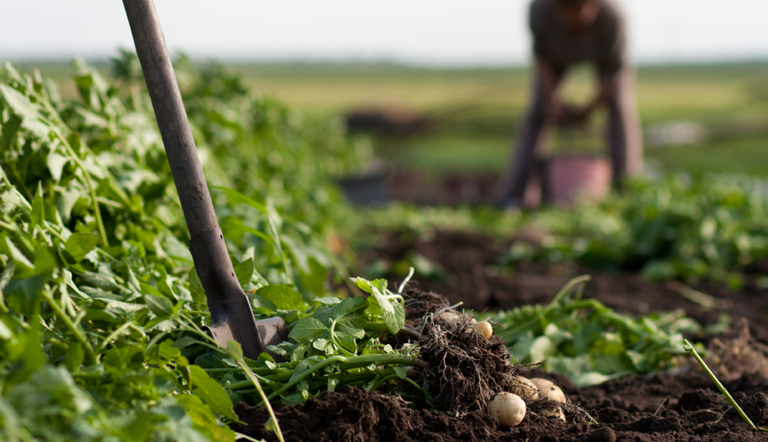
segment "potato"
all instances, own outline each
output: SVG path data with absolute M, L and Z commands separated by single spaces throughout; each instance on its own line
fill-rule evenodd
M 538 389 L 535 384 L 528 379 L 524 377 L 520 376 L 516 376 L 512 382 L 509 387 L 510 392 L 517 395 L 523 399 L 530 399 L 534 400 L 539 398 Z
M 493 329 L 491 325 L 491 324 L 486 321 L 480 321 L 482 322 L 477 322 L 474 327 L 475 327 L 475 330 L 482 334 L 486 339 L 490 339 L 493 333 Z
M 534 378 L 530 380 L 538 389 L 540 394 L 545 397 L 551 400 L 559 402 L 564 403 L 566 402 L 566 398 L 562 390 L 556 385 L 552 382 L 548 380 L 540 378 Z
M 519 425 L 525 417 L 526 409 L 525 402 L 518 396 L 514 394 L 505 392 L 501 392 L 496 395 L 489 403 L 487 407 L 487 413 L 492 416 L 496 417 L 501 425 L 509 427 L 513 427 Z
M 565 413 L 559 403 L 553 402 L 547 402 L 539 411 L 542 416 L 547 417 L 554 417 L 564 422 L 566 421 Z
M 457 312 L 452 310 L 446 310 L 437 315 L 437 317 L 444 320 L 448 322 L 453 322 L 458 321 L 460 317 L 460 313 Z
M 462 319 L 463 314 L 460 313 L 453 310 L 446 310 L 442 312 L 436 317 L 450 323 L 455 323 Z M 477 321 L 475 318 L 470 318 L 468 326 L 463 330 L 467 333 L 473 332 L 474 328 Z

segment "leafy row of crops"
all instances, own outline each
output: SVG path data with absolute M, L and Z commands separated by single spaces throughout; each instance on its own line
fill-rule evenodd
M 575 262 L 596 270 L 638 270 L 651 280 L 681 279 L 688 281 L 707 279 L 722 282 L 739 289 L 743 284 L 743 273 L 760 273 L 762 265 L 768 261 L 768 192 L 764 182 L 743 177 L 711 176 L 696 180 L 684 175 L 675 175 L 658 182 L 636 181 L 622 196 L 615 196 L 596 206 L 584 206 L 569 212 L 556 210 L 544 211 L 531 217 L 530 223 L 547 232 L 537 244 L 515 243 L 503 261 L 511 264 L 523 259 L 550 262 Z
M 548 305 L 525 306 L 510 310 L 481 315 L 494 323 L 497 333 L 504 339 L 518 363 L 540 364 L 543 370 L 567 375 L 575 385 L 587 386 L 626 376 L 651 374 L 678 366 L 686 353 L 683 344 L 684 336 L 705 333 L 715 334 L 724 332 L 728 325 L 725 317 L 705 329 L 681 311 L 655 312 L 637 318 L 616 312 L 595 299 L 582 299 L 581 294 L 589 276 L 583 276 L 573 280 L 560 291 Z
M 234 434 L 217 419 L 235 417 L 224 389 L 201 369 L 188 362 L 206 346 L 207 305 L 185 244 L 189 238 L 149 101 L 140 85 L 135 57 L 125 53 L 116 63 L 118 80 L 107 81 L 85 63 L 75 64 L 79 100 L 62 100 L 54 83 L 36 74 L 23 75 L 7 64 L 0 74 L 0 165 L 0 261 L 0 393 L 0 439 L 7 441 L 173 440 L 178 441 L 233 440 Z M 322 233 L 341 224 L 346 209 L 330 180 L 364 160 L 365 149 L 350 142 L 334 124 L 304 123 L 285 106 L 245 89 L 239 79 L 214 66 L 199 71 L 183 59 L 179 62 L 179 76 L 205 170 L 211 183 L 231 190 L 214 190 L 214 201 L 234 257 L 239 280 L 251 291 L 287 283 L 301 291 L 307 301 L 323 293 L 323 284 L 335 262 Z M 226 356 L 241 361 L 235 348 L 229 349 Z
M 575 263 L 597 271 L 638 271 L 651 280 L 679 279 L 691 283 L 708 280 L 724 283 L 738 290 L 746 282 L 745 275 L 752 275 L 759 284 L 768 288 L 768 276 L 765 271 L 768 255 L 768 188 L 765 181 L 744 176 L 712 175 L 696 178 L 681 173 L 653 180 L 639 179 L 629 183 L 622 195 L 615 194 L 599 204 L 584 204 L 572 209 L 548 207 L 530 213 L 520 212 L 505 213 L 489 207 L 439 207 L 423 208 L 404 205 L 390 205 L 386 209 L 368 212 L 365 224 L 378 230 L 410 229 L 423 235 L 434 229 L 477 231 L 504 239 L 518 238 L 507 252 L 499 256 L 498 266 L 513 266 L 522 261 L 553 263 Z M 360 238 L 360 247 L 367 247 L 366 238 Z

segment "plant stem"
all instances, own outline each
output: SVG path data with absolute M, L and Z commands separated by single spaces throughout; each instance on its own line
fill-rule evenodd
M 346 357 L 337 355 L 324 360 L 316 364 L 296 378 L 290 381 L 274 392 L 261 403 L 266 402 L 290 388 L 325 366 L 338 362 L 343 362 L 347 360 Z
M 98 364 L 98 358 L 93 348 L 90 343 L 82 333 L 75 325 L 55 300 L 49 288 L 47 287 L 42 291 L 43 295 L 48 302 L 52 309 L 65 325 L 74 335 L 76 340 L 83 345 L 86 358 L 86 360 L 90 365 L 94 365 Z
M 284 438 L 281 431 L 278 421 L 274 413 L 274 411 L 269 400 L 266 396 L 258 379 L 245 362 L 243 358 L 239 357 L 237 360 L 238 365 L 245 371 L 246 375 L 250 380 L 259 393 L 262 398 L 263 403 L 266 407 L 271 418 L 275 426 L 275 432 L 280 442 L 284 442 Z
M 91 198 L 94 212 L 104 248 L 108 248 L 109 246 L 105 228 L 101 214 L 99 205 L 95 191 L 95 188 L 91 179 L 90 174 L 83 163 L 66 138 L 59 129 L 54 127 L 54 131 L 57 135 L 60 141 L 65 147 L 77 165 L 81 170 L 86 181 Z
M 346 371 L 350 369 L 363 367 L 371 364 L 380 365 L 411 365 L 423 368 L 426 363 L 418 359 L 408 356 L 381 354 L 375 355 L 365 355 L 347 358 L 338 368 L 342 371 Z
M 720 392 L 740 416 L 750 427 L 753 431 L 768 431 L 768 429 L 756 426 L 744 412 L 732 397 L 728 391 L 722 384 L 699 355 L 690 342 L 686 338 L 684 341 L 686 351 L 693 355 L 694 357 L 710 378 L 713 381 Z

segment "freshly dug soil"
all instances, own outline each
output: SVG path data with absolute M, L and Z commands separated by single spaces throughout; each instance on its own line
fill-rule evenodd
M 768 433 L 752 431 L 730 407 L 698 365 L 690 364 L 680 369 L 646 378 L 625 378 L 586 388 L 575 387 L 566 377 L 518 367 L 517 373 L 527 377 L 541 377 L 553 380 L 567 395 L 566 423 L 529 412 L 519 427 L 504 428 L 481 410 L 471 411 L 459 417 L 445 413 L 411 409 L 403 399 L 348 387 L 332 393 L 324 393 L 302 405 L 287 407 L 277 404 L 275 411 L 287 441 L 576 441 L 608 442 L 621 441 L 680 441 L 747 442 L 768 440 Z M 478 310 L 510 308 L 527 304 L 547 303 L 571 277 L 589 273 L 593 276 L 584 293 L 619 311 L 637 314 L 681 308 L 704 325 L 717 321 L 722 312 L 732 317 L 732 330 L 723 336 L 707 338 L 711 362 L 726 387 L 756 425 L 768 426 L 768 383 L 768 295 L 752 284 L 738 293 L 710 283 L 692 287 L 720 299 L 717 308 L 707 308 L 684 297 L 679 286 L 653 284 L 634 274 L 599 274 L 570 266 L 523 264 L 512 274 L 501 274 L 493 267 L 499 254 L 510 242 L 497 242 L 481 235 L 439 231 L 431 240 L 415 239 L 403 245 L 400 234 L 385 235 L 376 250 L 363 253 L 363 260 L 384 259 L 397 262 L 410 250 L 420 253 L 441 266 L 450 277 L 449 281 L 421 280 L 409 286 L 411 295 L 407 300 L 410 325 L 420 326 L 423 314 L 462 301 L 466 307 Z M 235 410 L 243 424 L 233 424 L 232 429 L 257 439 L 278 440 L 263 426 L 268 417 L 265 409 L 240 403 Z M 389 275 L 390 282 L 400 282 L 401 276 Z M 430 291 L 445 295 L 448 301 L 443 300 Z
M 286 440 L 299 442 L 374 441 L 596 441 L 680 441 L 747 442 L 768 440 L 768 433 L 753 432 L 728 405 L 703 373 L 694 371 L 676 376 L 665 374 L 642 380 L 632 378 L 610 381 L 595 387 L 579 389 L 563 377 L 539 372 L 521 374 L 552 379 L 563 389 L 571 405 L 565 409 L 567 422 L 528 414 L 519 427 L 506 428 L 482 411 L 473 411 L 459 418 L 440 412 L 410 409 L 403 400 L 392 396 L 371 393 L 361 389 L 346 387 L 337 392 L 324 393 L 302 405 L 287 407 L 277 404 L 275 411 Z M 724 384 L 756 425 L 768 425 L 768 397 L 764 392 L 768 386 L 765 379 L 747 375 Z M 278 439 L 262 425 L 269 418 L 266 409 L 239 403 L 234 410 L 244 424 L 233 424 L 233 429 L 246 435 L 271 441 Z

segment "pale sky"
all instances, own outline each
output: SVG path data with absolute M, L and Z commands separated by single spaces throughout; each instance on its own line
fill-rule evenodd
M 155 0 L 169 48 L 172 52 L 181 50 L 196 58 L 283 60 L 383 60 L 442 65 L 469 64 L 517 64 L 527 62 L 530 52 L 526 16 L 529 0 L 396 0 L 380 1 L 358 0 Z M 642 62 L 674 62 L 755 59 L 768 60 L 768 0 L 620 0 L 629 14 L 631 46 L 636 59 Z M 54 57 L 65 60 L 76 56 L 99 58 L 113 56 L 119 47 L 134 48 L 121 0 L 3 0 L 0 18 L 0 59 L 16 61 Z

